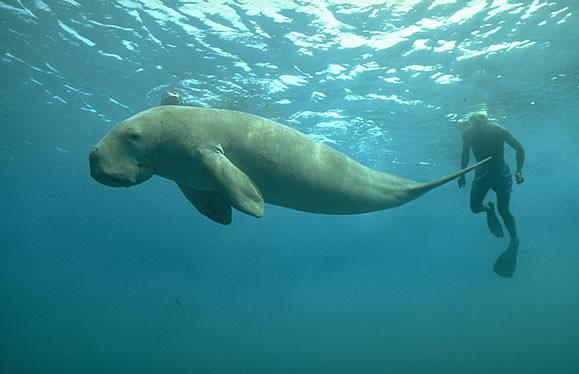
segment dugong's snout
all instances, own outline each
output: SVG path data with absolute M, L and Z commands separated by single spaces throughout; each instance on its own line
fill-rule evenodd
M 120 162 L 112 162 L 106 157 L 105 153 L 97 146 L 90 151 L 89 156 L 90 174 L 92 178 L 102 184 L 113 187 L 128 187 L 137 184 L 139 176 L 141 173 L 139 166 L 133 166 Z

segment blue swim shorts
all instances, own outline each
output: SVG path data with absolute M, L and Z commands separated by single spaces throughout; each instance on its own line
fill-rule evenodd
M 512 175 L 509 167 L 505 162 L 501 168 L 495 169 L 486 168 L 482 170 L 477 169 L 475 173 L 475 179 L 474 177 L 472 188 L 480 189 L 486 191 L 490 189 L 494 190 L 497 193 L 508 193 L 512 192 Z

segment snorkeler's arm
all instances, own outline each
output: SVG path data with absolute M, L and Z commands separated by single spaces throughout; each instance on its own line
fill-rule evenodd
M 525 151 L 522 145 L 509 131 L 505 129 L 504 132 L 504 139 L 506 143 L 513 148 L 516 152 L 516 172 L 522 172 L 523 165 L 525 160 Z
M 470 147 L 471 149 L 470 142 L 467 135 L 463 135 L 463 144 L 461 158 L 461 169 L 467 167 L 468 165 L 469 160 L 470 156 Z
M 462 136 L 462 143 L 461 164 L 461 169 L 462 169 L 468 166 L 469 161 L 470 157 L 470 152 L 472 144 L 471 143 L 471 132 L 468 128 L 463 131 Z
M 462 144 L 461 165 L 461 169 L 464 169 L 468 164 L 470 156 L 470 149 L 471 147 L 469 138 L 468 134 L 468 130 L 463 133 L 462 138 Z M 457 181 L 460 188 L 464 187 L 466 183 L 464 174 L 463 175 L 459 177 Z
M 524 179 L 522 175 L 522 169 L 524 164 L 525 158 L 525 151 L 522 145 L 508 130 L 504 129 L 503 134 L 504 141 L 516 151 L 516 168 L 515 177 L 518 184 L 522 183 Z

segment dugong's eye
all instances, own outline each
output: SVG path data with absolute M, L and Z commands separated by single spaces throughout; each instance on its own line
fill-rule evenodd
M 129 134 L 129 138 L 134 141 L 137 141 L 141 139 L 141 134 L 138 132 L 132 132 Z

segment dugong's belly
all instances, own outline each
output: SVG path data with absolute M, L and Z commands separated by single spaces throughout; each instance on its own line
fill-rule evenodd
M 275 137 L 276 141 L 255 142 L 252 146 L 240 148 L 234 146 L 230 147 L 228 157 L 255 182 L 267 203 L 307 212 L 331 214 L 354 214 L 381 210 L 388 206 L 398 205 L 396 190 L 406 185 L 408 181 L 402 178 L 372 170 L 328 146 L 315 142 L 304 135 L 286 134 L 287 137 Z

